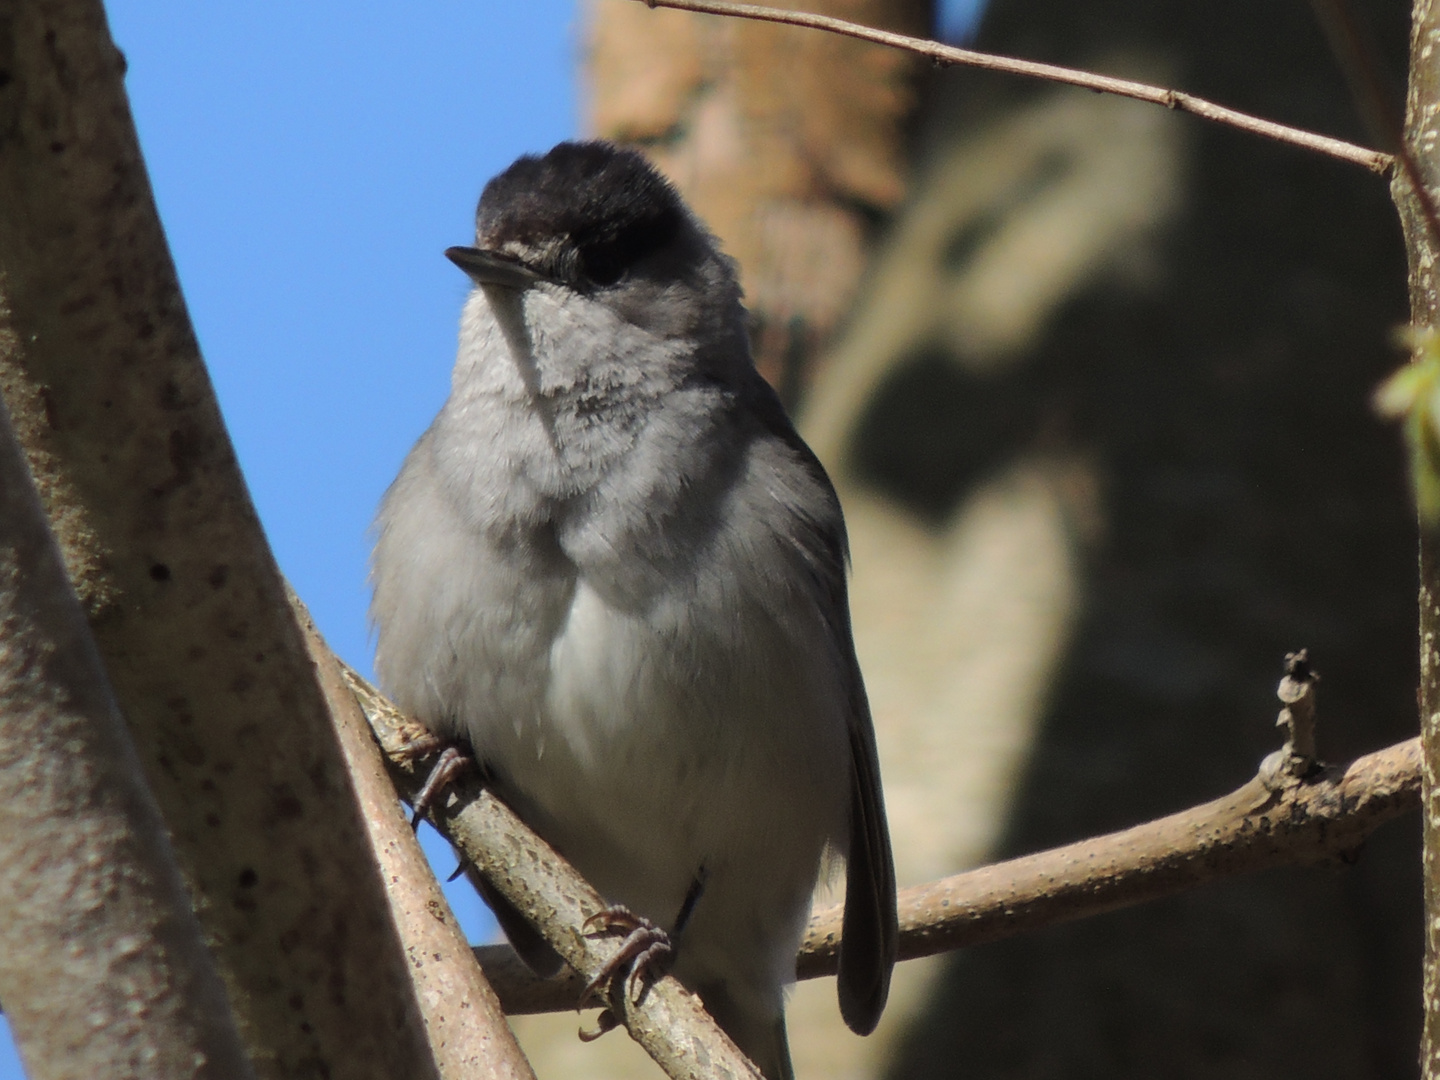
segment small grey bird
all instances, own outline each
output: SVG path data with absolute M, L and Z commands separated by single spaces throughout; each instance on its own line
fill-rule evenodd
M 860 1034 L 873 1030 L 885 1004 L 897 943 L 894 875 L 870 713 L 852 642 L 846 589 L 847 545 L 841 510 L 829 480 L 752 364 L 736 269 L 676 192 L 639 154 L 602 142 L 579 142 L 520 159 L 486 185 L 477 210 L 477 246 L 446 252 L 476 284 L 465 302 L 450 397 L 386 493 L 378 515 L 371 614 L 378 636 L 376 671 L 393 700 L 441 736 L 468 740 L 500 796 L 613 903 L 669 933 L 674 973 L 771 1080 L 791 1077 L 782 1003 L 826 849 L 847 856 L 847 888 L 837 993 L 845 1022 Z M 502 926 L 536 969 L 554 968 L 554 958 L 514 911 L 493 897 Z

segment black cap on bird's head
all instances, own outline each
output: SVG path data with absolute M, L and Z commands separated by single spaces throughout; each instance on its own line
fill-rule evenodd
M 521 288 L 540 280 L 550 280 L 587 290 L 613 285 L 636 263 L 673 242 L 690 219 L 679 194 L 640 153 L 601 141 L 563 142 L 542 156 L 524 155 L 485 186 L 477 211 L 477 247 L 449 249 L 446 254 L 479 283 Z

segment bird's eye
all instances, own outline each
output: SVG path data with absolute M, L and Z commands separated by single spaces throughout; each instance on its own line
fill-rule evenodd
M 580 271 L 587 280 L 597 286 L 603 287 L 613 285 L 623 277 L 627 268 L 626 252 L 617 244 L 593 244 L 582 249 L 580 255 Z
M 672 242 L 683 222 L 682 212 L 676 207 L 668 206 L 655 213 L 628 216 L 572 235 L 579 262 L 578 269 L 584 280 L 598 288 L 612 286 L 624 278 L 640 264 Z

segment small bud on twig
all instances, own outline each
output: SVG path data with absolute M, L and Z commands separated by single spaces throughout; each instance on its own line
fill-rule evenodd
M 1260 776 L 1272 790 L 1283 785 L 1287 778 L 1299 779 L 1308 776 L 1318 767 L 1315 733 L 1316 713 L 1314 686 L 1320 676 L 1311 668 L 1307 648 L 1286 655 L 1284 674 L 1276 693 L 1284 706 L 1277 717 L 1276 727 L 1286 730 L 1286 741 L 1283 748 L 1267 756 L 1260 766 Z

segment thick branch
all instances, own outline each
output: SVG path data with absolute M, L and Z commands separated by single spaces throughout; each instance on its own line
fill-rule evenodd
M 550 847 L 475 780 L 462 779 L 452 786 L 449 801 L 431 814 L 437 828 L 489 882 L 536 927 L 576 973 L 587 980 L 599 972 L 620 947 L 617 938 L 586 936 L 579 927 L 606 906 L 598 894 Z M 638 1003 L 625 1002 L 623 993 L 607 994 L 606 1005 L 653 1059 L 675 1080 L 731 1077 L 761 1080 L 759 1073 L 706 1013 L 697 997 L 668 975 L 650 985 Z M 403 798 L 412 799 L 426 776 L 408 753 L 418 729 L 360 676 L 346 667 L 345 674 L 388 760 L 392 779 Z M 546 984 L 574 987 L 557 1008 L 579 1008 L 579 982 Z
M 111 40 L 99 0 L 0 0 L 0 290 L 0 386 L 153 793 L 160 807 L 255 1067 L 261 1077 L 435 1077 L 422 1021 L 335 733 L 241 475 L 195 341 L 153 201 L 123 87 L 123 59 Z
M 911 959 L 996 940 L 1168 896 L 1205 883 L 1276 866 L 1348 858 L 1377 826 L 1420 805 L 1420 753 L 1418 740 L 1413 739 L 1301 780 L 1275 768 L 1220 799 L 1134 828 L 982 868 L 900 892 L 900 958 Z M 476 950 L 507 1012 L 556 1011 L 568 1007 L 565 988 L 533 979 L 505 945 Z M 814 915 L 797 961 L 797 977 L 804 979 L 834 974 L 841 929 L 841 909 L 837 906 Z
M 0 993 L 31 1080 L 141 1075 L 159 1080 L 245 1080 L 254 1076 L 180 876 L 160 813 L 146 785 L 79 604 L 61 563 L 5 409 L 0 403 L 0 742 L 0 957 Z
M 822 30 L 919 54 L 941 64 L 954 64 L 1055 82 L 1156 104 L 1240 130 L 1359 165 L 1382 175 L 1394 164 L 1391 155 L 1240 112 L 1184 92 L 1065 67 L 969 50 L 869 27 L 833 17 L 764 6 L 713 0 L 640 0 L 648 6 L 735 17 Z

